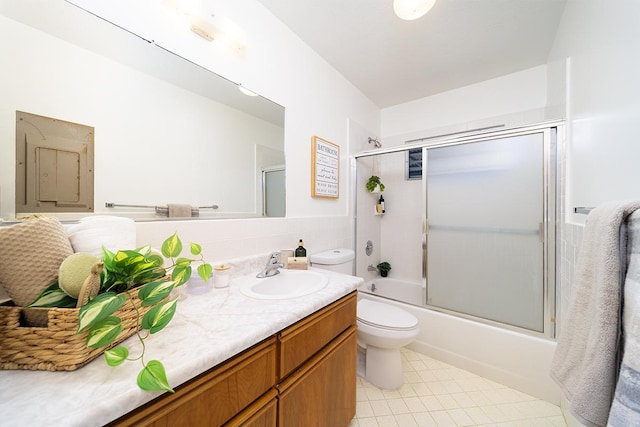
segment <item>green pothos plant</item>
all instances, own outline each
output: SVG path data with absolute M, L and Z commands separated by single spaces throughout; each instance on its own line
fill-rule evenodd
M 159 360 L 145 360 L 145 341 L 149 336 L 162 330 L 171 320 L 176 312 L 177 300 L 168 298 L 171 291 L 187 282 L 192 275 L 192 263 L 199 262 L 197 273 L 206 282 L 212 275 L 212 266 L 204 261 L 199 244 L 190 243 L 190 254 L 198 258 L 180 257 L 183 247 L 179 236 L 175 233 L 163 242 L 161 249 L 162 256 L 152 253 L 151 247 L 147 246 L 134 250 L 122 250 L 114 253 L 103 247 L 104 259 L 104 267 L 100 275 L 100 292 L 80 308 L 77 334 L 87 330 L 87 346 L 91 348 L 107 347 L 113 344 L 123 329 L 122 322 L 116 313 L 125 303 L 127 299 L 133 300 L 136 291 L 142 307 L 152 307 L 144 314 L 134 305 L 137 315 L 136 334 L 142 346 L 141 354 L 131 357 L 127 347 L 120 345 L 104 351 L 105 362 L 110 366 L 117 366 L 128 360 L 141 362 L 142 368 L 137 377 L 137 384 L 141 389 L 149 391 L 158 390 L 173 391 L 167 379 L 165 368 Z M 65 293 L 54 283 L 46 289 L 29 307 L 75 307 L 76 301 Z M 165 259 L 171 261 L 170 267 L 165 267 Z

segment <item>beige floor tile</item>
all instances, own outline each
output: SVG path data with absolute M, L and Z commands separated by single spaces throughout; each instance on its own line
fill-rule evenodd
M 399 398 L 397 399 L 391 399 L 387 400 L 387 402 L 392 413 L 393 414 L 404 414 L 409 413 L 411 412 L 405 402 L 403 398 Z
M 433 394 L 429 388 L 425 383 L 421 382 L 417 383 L 411 384 L 411 386 L 417 396 L 422 396 L 431 395 Z
M 386 416 L 376 417 L 377 422 L 379 427 L 401 427 L 396 420 L 394 416 L 390 415 Z
M 413 416 L 417 424 L 421 427 L 437 427 L 436 421 L 432 417 L 429 412 L 425 412 L 421 413 L 417 413 L 413 414 Z
M 386 400 L 372 400 L 374 401 L 370 401 L 371 406 L 373 410 L 375 417 L 378 417 L 388 415 L 392 415 L 391 409 L 388 404 Z
M 408 398 L 404 398 L 404 401 L 411 413 L 422 412 L 426 411 L 427 410 L 425 406 L 421 400 L 417 397 L 406 397 Z
M 459 408 L 459 409 L 448 410 L 447 412 L 454 421 L 458 427 L 472 426 L 475 424 L 473 420 L 463 409 Z
M 437 398 L 436 396 L 432 395 L 430 396 L 421 396 L 420 399 L 428 411 L 433 411 L 444 410 L 441 403 L 440 402 Z
M 490 424 L 493 421 L 483 412 L 481 408 L 477 407 L 473 407 L 471 408 L 465 408 L 464 410 L 467 415 L 471 418 L 476 425 Z
M 467 426 L 506 427 L 566 427 L 560 409 L 556 406 L 521 392 L 410 350 L 402 349 L 402 357 L 405 383 L 399 390 L 381 390 L 362 378 L 358 378 L 356 393 L 356 417 L 348 427 L 463 427 Z
M 430 413 L 436 423 L 437 427 L 457 427 L 455 421 L 451 417 L 447 411 L 436 411 Z
M 377 421 L 375 417 L 369 417 L 367 418 L 358 418 L 358 423 L 359 423 L 358 427 L 377 427 L 379 426 Z
M 459 406 L 456 400 L 449 394 L 442 394 L 440 395 L 436 395 L 436 397 L 441 404 L 444 409 L 455 409 L 459 408 Z
M 421 427 L 416 421 L 413 415 L 414 414 L 400 414 L 394 416 L 396 421 L 400 427 Z
M 469 394 L 462 392 L 464 393 L 457 393 L 451 394 L 451 396 L 457 403 L 460 408 L 467 408 L 477 406 L 477 405 L 469 395 Z

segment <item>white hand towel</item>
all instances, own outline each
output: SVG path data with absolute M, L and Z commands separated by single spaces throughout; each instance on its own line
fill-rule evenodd
M 83 218 L 76 224 L 70 225 L 67 229 L 67 233 L 72 246 L 75 252 L 83 252 L 90 253 L 102 259 L 103 253 L 102 248 L 103 246 L 113 252 L 120 250 L 135 249 L 137 237 L 135 223 L 132 219 L 122 217 L 97 215 Z
M 187 204 L 168 204 L 169 217 L 192 217 L 192 207 Z

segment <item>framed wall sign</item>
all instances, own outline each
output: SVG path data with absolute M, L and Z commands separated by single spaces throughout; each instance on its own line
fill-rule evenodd
M 328 141 L 316 136 L 312 136 L 312 172 L 311 193 L 312 197 L 335 198 L 339 198 L 339 171 L 340 147 Z

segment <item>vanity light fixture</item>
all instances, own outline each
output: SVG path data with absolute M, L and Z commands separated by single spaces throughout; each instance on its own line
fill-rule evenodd
M 244 50 L 246 42 L 246 34 L 238 25 L 225 16 L 207 11 L 203 4 L 202 0 L 163 0 L 162 3 L 167 9 L 186 22 L 191 31 L 201 37 L 210 42 L 214 42 L 217 46 L 224 46 L 224 48 L 236 53 L 240 53 Z
M 432 8 L 436 0 L 394 0 L 393 7 L 395 14 L 400 18 L 404 20 L 414 20 L 423 16 Z
M 238 84 L 239 91 L 248 96 L 256 97 L 254 96 L 259 96 L 258 94 L 246 88 L 240 84 Z

